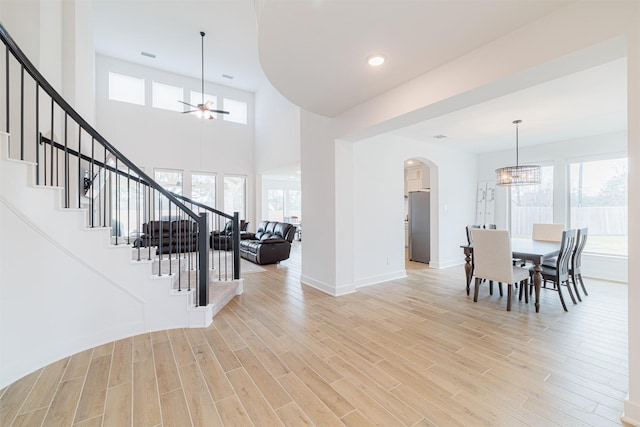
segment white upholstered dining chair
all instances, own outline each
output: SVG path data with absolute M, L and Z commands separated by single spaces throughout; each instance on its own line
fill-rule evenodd
M 530 276 L 529 270 L 521 267 L 513 266 L 512 259 L 512 253 L 510 236 L 508 230 L 478 229 L 472 229 L 475 278 L 474 297 L 474 302 L 478 301 L 479 288 L 483 278 L 492 281 L 498 281 L 502 296 L 502 283 L 507 284 L 507 311 L 511 311 L 512 290 L 513 284 L 520 283 L 521 287 L 525 289 Z
M 547 224 L 539 223 L 537 224 L 533 224 L 532 235 L 532 239 L 540 241 L 561 242 L 562 240 L 562 234 L 564 230 L 564 224 Z

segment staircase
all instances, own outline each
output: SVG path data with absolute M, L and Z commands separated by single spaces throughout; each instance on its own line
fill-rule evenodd
M 3 99 L 0 130 L 0 388 L 37 369 L 69 355 L 113 341 L 147 332 L 184 327 L 206 327 L 212 323 L 213 316 L 242 291 L 238 253 L 234 255 L 223 270 L 233 272 L 232 278 L 209 268 L 213 256 L 208 246 L 209 230 L 228 220 L 233 221 L 238 231 L 238 215 L 231 216 L 202 205 L 195 209 L 161 187 L 111 145 L 71 108 L 37 71 L 0 24 L 0 40 L 8 47 L 0 94 Z M 133 237 L 146 221 L 163 220 L 168 211 L 168 219 L 176 218 L 193 224 L 198 244 L 195 252 L 162 254 L 156 255 L 156 247 L 132 248 Z M 115 232 L 110 225 L 126 223 L 126 233 Z M 38 88 L 25 94 L 25 85 Z
M 14 323 L 15 327 L 2 327 L 1 347 L 3 351 L 0 387 L 38 368 L 61 358 L 104 343 L 145 332 L 181 327 L 205 327 L 211 324 L 213 316 L 236 295 L 242 293 L 242 280 L 219 280 L 214 273 L 209 284 L 209 305 L 196 306 L 194 289 L 178 289 L 178 274 L 192 274 L 197 272 L 185 270 L 189 264 L 183 261 L 179 272 L 174 258 L 173 274 L 158 273 L 160 258 L 137 260 L 136 250 L 127 244 L 114 245 L 110 227 L 87 227 L 87 209 L 62 208 L 63 188 L 35 185 L 35 163 L 8 158 L 9 135 L 0 131 L 0 256 L 2 260 L 2 324 Z M 16 349 L 18 357 L 5 357 L 5 349 Z M 166 270 L 169 264 L 166 260 L 160 268 Z

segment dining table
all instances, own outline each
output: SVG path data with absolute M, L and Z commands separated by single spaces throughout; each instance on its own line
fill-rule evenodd
M 511 238 L 511 243 L 512 255 L 514 259 L 520 259 L 526 261 L 530 261 L 533 265 L 533 281 L 535 292 L 535 310 L 539 313 L 539 300 L 542 281 L 542 277 L 540 273 L 542 264 L 544 260 L 552 258 L 558 255 L 560 251 L 561 242 L 555 242 L 536 240 L 525 238 Z M 473 264 L 472 260 L 473 254 L 473 244 L 469 245 L 460 245 L 463 249 L 465 256 L 466 290 L 468 296 L 470 293 L 470 285 L 473 274 Z

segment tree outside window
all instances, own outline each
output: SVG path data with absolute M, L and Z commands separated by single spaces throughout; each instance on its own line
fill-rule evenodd
M 269 189 L 267 192 L 267 211 L 269 221 L 283 221 L 284 215 L 284 191 L 281 189 Z
M 578 162 L 570 163 L 570 228 L 577 228 L 588 227 L 588 238 L 585 252 L 626 256 L 628 252 L 628 219 L 627 158 L 617 158 L 612 159 Z
M 233 215 L 234 212 L 239 212 L 240 219 L 246 219 L 246 176 L 224 176 L 224 202 L 223 211 L 228 214 Z
M 192 173 L 192 194 L 191 198 L 195 201 L 206 205 L 212 208 L 216 208 L 216 175 L 209 173 Z

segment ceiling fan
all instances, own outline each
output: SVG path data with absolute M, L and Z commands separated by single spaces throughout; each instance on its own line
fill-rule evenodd
M 214 103 L 211 101 L 204 101 L 204 40 L 205 32 L 201 31 L 200 33 L 202 42 L 201 45 L 202 56 L 201 69 L 202 73 L 201 86 L 201 91 L 202 99 L 200 104 L 195 105 L 179 100 L 179 102 L 193 108 L 192 110 L 185 111 L 182 113 L 188 113 L 197 112 L 198 117 L 206 119 L 213 119 L 212 113 L 229 114 L 228 111 L 214 109 L 210 109 L 210 106 Z

